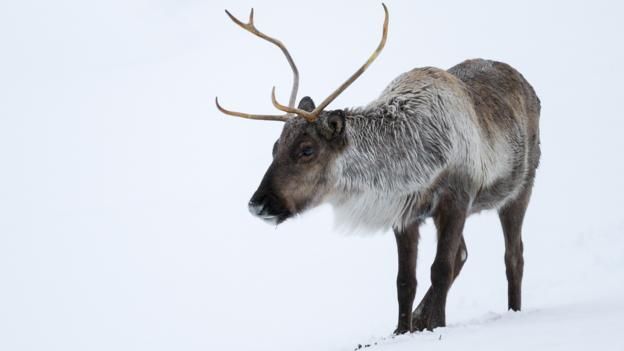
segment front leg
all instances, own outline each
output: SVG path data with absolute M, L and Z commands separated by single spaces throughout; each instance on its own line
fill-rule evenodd
M 433 289 L 430 287 L 412 314 L 412 327 L 414 331 L 416 330 L 421 331 L 426 329 L 429 316 L 429 309 L 432 305 Z M 465 263 L 468 255 L 464 238 L 462 237 L 459 249 L 455 258 L 454 273 L 454 280 L 456 279 Z
M 412 331 L 412 309 L 415 296 L 417 283 L 416 276 L 416 267 L 419 233 L 418 231 L 420 223 L 416 222 L 401 230 L 394 229 L 398 252 L 397 294 L 399 307 L 398 325 L 394 333 L 401 334 Z
M 429 305 L 425 306 L 421 320 L 423 325 L 419 325 L 417 329 L 424 329 L 433 330 L 434 328 L 446 325 L 445 312 L 446 302 L 449 289 L 456 274 L 456 257 L 462 243 L 462 233 L 467 214 L 469 199 L 467 195 L 460 193 L 453 193 L 449 192 L 442 196 L 438 205 L 434 218 L 438 232 L 438 239 L 436 256 L 431 269 L 431 279 L 432 285 Z

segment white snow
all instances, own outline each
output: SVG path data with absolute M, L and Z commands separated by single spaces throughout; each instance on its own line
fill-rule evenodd
M 620 270 L 624 261 L 624 246 L 621 239 L 622 227 L 615 228 L 616 235 L 586 234 L 572 235 L 572 243 L 557 250 L 555 242 L 541 246 L 556 251 L 556 258 L 560 263 L 553 262 L 549 265 L 547 256 L 529 254 L 528 260 L 532 262 L 529 276 L 525 280 L 525 309 L 521 312 L 505 312 L 500 307 L 492 312 L 493 303 L 475 301 L 482 299 L 469 296 L 453 307 L 453 297 L 447 314 L 451 314 L 453 319 L 446 328 L 439 328 L 433 331 L 396 337 L 388 336 L 368 339 L 360 344 L 374 350 L 406 350 L 420 348 L 436 350 L 453 350 L 459 348 L 474 350 L 584 350 L 595 348 L 614 350 L 624 349 L 624 343 L 618 336 L 622 327 L 622 314 L 624 310 L 624 284 Z M 479 288 L 460 288 L 459 284 L 453 289 L 456 296 L 465 292 L 479 294 Z M 501 300 L 499 296 L 494 296 L 490 291 L 480 292 L 494 301 Z M 462 273 L 463 282 L 472 278 Z M 554 276 L 558 270 L 564 271 L 562 275 Z M 542 267 L 535 267 L 536 262 L 542 262 Z M 571 263 L 569 267 L 560 267 Z
M 520 313 L 491 313 L 480 318 L 463 322 L 430 332 L 381 339 L 360 345 L 364 348 L 379 350 L 413 350 L 417 348 L 431 350 L 451 350 L 461 348 L 471 350 L 525 350 L 529 349 L 546 350 L 563 350 L 600 348 L 614 350 L 621 349 L 624 345 L 621 341 L 617 340 L 617 327 L 605 328 L 605 324 L 618 325 L 623 307 L 621 301 L 606 301 L 595 303 L 579 303 L 534 310 Z
M 390 36 L 386 48 L 368 72 L 331 105 L 337 107 L 368 103 L 397 75 L 416 66 L 449 67 L 467 58 L 484 57 L 512 63 L 534 85 L 543 105 L 541 127 L 543 157 L 525 224 L 525 272 L 522 313 L 507 313 L 502 234 L 496 216 L 489 212 L 470 218 L 465 229 L 469 259 L 449 295 L 446 328 L 392 338 L 397 312 L 395 289 L 396 255 L 392 235 L 346 236 L 333 232 L 331 210 L 324 206 L 275 228 L 249 215 L 246 205 L 271 160 L 271 147 L 281 129 L 281 123 L 255 122 L 221 116 L 213 105 L 215 94 L 226 108 L 270 114 L 270 86 L 287 95 L 291 75 L 280 51 L 234 26 L 222 12 L 225 7 L 243 19 L 254 5 L 256 26 L 286 42 L 302 72 L 301 93 L 321 100 L 366 59 L 378 41 L 383 14 L 379 1 L 249 2 L 180 0 L 44 1 L 0 1 L 0 350 L 348 350 L 376 341 L 373 350 L 439 349 L 444 350 L 624 350 L 621 315 L 624 311 L 624 185 L 622 91 L 624 52 L 621 42 L 623 7 L 611 1 L 521 2 L 390 1 Z M 432 224 L 423 226 L 418 269 L 418 300 L 427 288 L 435 244 Z

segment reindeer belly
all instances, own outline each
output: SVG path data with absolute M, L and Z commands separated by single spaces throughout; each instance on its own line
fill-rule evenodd
M 515 198 L 522 188 L 524 183 L 525 182 L 520 181 L 512 176 L 502 178 L 496 181 L 489 186 L 481 189 L 477 194 L 471 206 L 471 213 L 476 213 L 485 210 L 499 208 L 503 206 L 509 201 Z

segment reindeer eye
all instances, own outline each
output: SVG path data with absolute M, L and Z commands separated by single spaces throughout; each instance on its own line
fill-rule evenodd
M 313 155 L 315 151 L 313 147 L 309 146 L 303 146 L 300 151 L 300 155 L 303 157 L 309 157 Z

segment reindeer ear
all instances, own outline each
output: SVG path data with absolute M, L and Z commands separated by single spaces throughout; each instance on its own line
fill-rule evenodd
M 305 97 L 301 99 L 297 108 L 308 112 L 312 112 L 315 108 L 316 107 L 314 102 L 313 101 L 309 96 L 305 96 Z
M 334 110 L 328 112 L 326 116 L 321 120 L 321 133 L 326 139 L 331 140 L 341 136 L 344 132 L 346 120 L 344 110 Z

